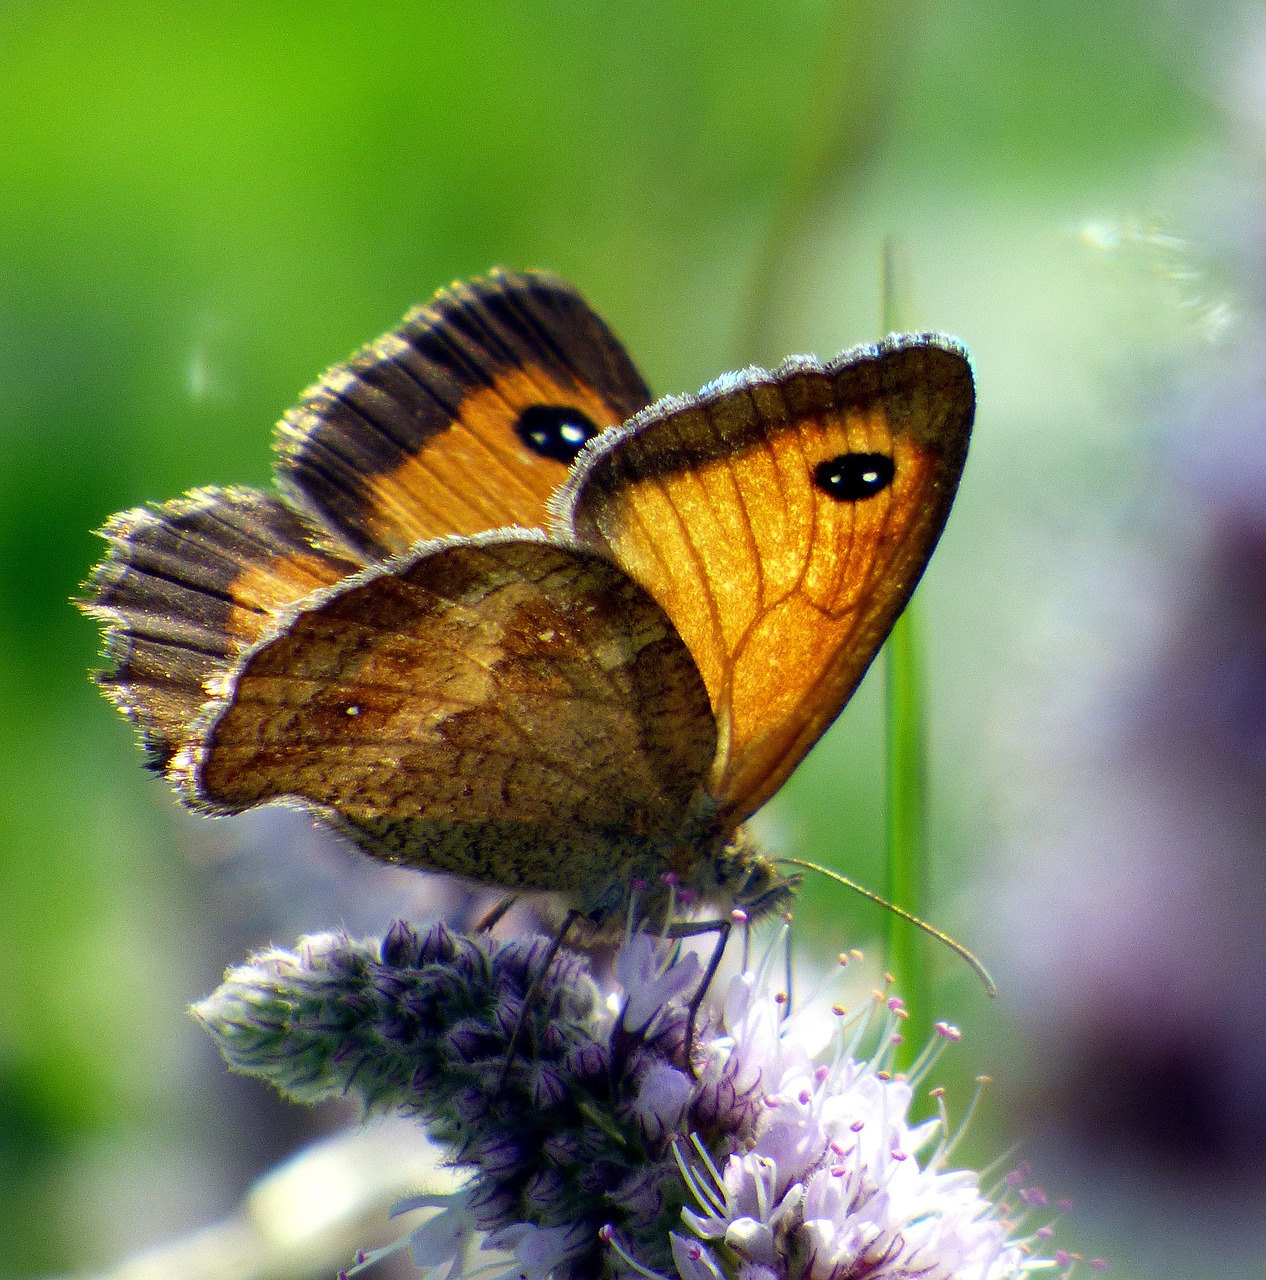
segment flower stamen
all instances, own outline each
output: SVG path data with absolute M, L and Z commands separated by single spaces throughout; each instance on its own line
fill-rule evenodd
M 599 1230 L 599 1238 L 636 1274 L 650 1280 L 669 1280 L 664 1275 L 644 1266 L 635 1259 L 622 1243 L 616 1234 L 611 1224 L 606 1224 Z

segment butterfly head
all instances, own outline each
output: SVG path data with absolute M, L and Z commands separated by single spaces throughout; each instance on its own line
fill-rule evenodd
M 761 851 L 742 827 L 735 838 L 727 847 L 718 865 L 727 878 L 726 889 L 732 897 L 734 909 L 741 910 L 749 921 L 758 921 L 767 917 L 784 915 L 789 911 L 802 878 L 796 873 L 788 874 L 779 869 L 769 857 Z
M 784 870 L 760 848 L 744 827 L 727 831 L 717 824 L 713 813 L 711 822 L 690 822 L 674 841 L 630 840 L 618 849 L 614 841 L 609 847 L 607 860 L 622 863 L 610 878 L 565 890 L 563 900 L 603 938 L 617 938 L 632 917 L 658 930 L 686 920 L 721 921 L 736 913 L 751 924 L 789 912 L 802 877 L 798 872 Z M 571 860 L 564 849 L 562 860 Z
M 668 878 L 671 886 L 680 886 L 673 895 L 677 901 L 665 901 L 656 916 L 684 908 L 702 918 L 739 911 L 751 923 L 786 914 L 790 910 L 802 877 L 797 873 L 786 874 L 769 858 L 743 826 L 728 836 L 718 838 L 710 848 L 693 847 L 683 859 L 680 873 L 672 873 Z

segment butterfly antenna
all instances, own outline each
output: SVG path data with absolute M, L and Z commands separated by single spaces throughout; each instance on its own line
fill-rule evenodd
M 968 949 L 947 934 L 927 922 L 836 871 L 806 860 L 788 857 L 781 857 L 773 860 L 780 864 L 790 865 L 817 872 L 839 883 L 868 900 L 882 907 L 938 940 L 965 961 L 981 981 L 988 995 L 994 998 L 997 994 L 997 987 L 985 965 Z

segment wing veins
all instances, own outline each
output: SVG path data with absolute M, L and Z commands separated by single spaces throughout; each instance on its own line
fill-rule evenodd
M 496 665 L 490 665 L 475 657 L 468 655 L 468 660 L 474 665 L 484 670 L 488 677 L 502 692 L 503 700 L 497 707 L 500 717 L 525 740 L 531 740 L 534 736 L 530 728 L 517 716 L 511 714 L 504 697 L 507 691 Z M 607 700 L 581 695 L 571 683 L 568 694 L 552 695 L 542 689 L 539 696 L 563 703 L 572 700 L 583 702 L 587 701 L 599 706 L 608 705 L 616 701 L 627 703 L 627 699 L 619 698 L 620 691 L 608 674 L 595 666 L 596 671 L 600 673 L 615 697 Z M 570 770 L 560 765 L 558 771 L 569 777 L 579 785 L 583 785 L 579 777 L 572 775 Z M 554 666 L 562 676 L 561 667 Z
M 424 513 L 432 522 L 441 526 L 451 524 L 451 520 L 439 518 L 440 510 L 415 493 L 411 485 L 406 496 L 376 490 L 374 496 L 385 510 L 380 510 L 379 518 L 389 513 L 398 527 L 407 531 L 414 523 L 418 512 Z M 418 452 L 401 441 L 377 419 L 359 406 L 349 401 L 342 391 L 329 392 L 352 413 L 395 445 L 401 454 L 401 463 L 387 474 L 394 477 L 400 466 L 412 463 L 424 466 L 427 474 L 439 486 L 439 477 L 421 462 L 427 451 Z M 458 498 L 477 520 L 490 519 L 495 522 L 501 513 L 495 510 L 495 501 L 487 505 L 490 510 L 481 509 L 464 494 L 455 494 L 450 485 L 443 484 L 443 496 L 450 500 Z M 451 429 L 458 420 L 454 419 L 447 429 Z M 486 492 L 480 487 L 481 497 Z
M 538 494 L 520 478 L 520 467 L 506 464 L 515 461 L 513 453 L 495 449 L 464 422 L 460 415 L 460 399 L 456 405 L 450 404 L 397 357 L 387 358 L 422 390 L 431 397 L 449 419 L 449 426 L 434 434 L 438 437 L 443 430 L 452 431 L 460 429 L 503 468 L 512 483 L 519 486 L 532 501 L 539 501 Z M 420 465 L 429 452 L 425 445 L 420 449 L 411 450 L 407 456 Z M 422 359 L 426 358 L 409 343 L 411 349 Z M 428 467 L 426 472 L 434 479 L 439 480 Z M 509 405 L 503 400 L 509 410 Z
M 463 486 L 470 495 L 479 498 L 478 504 L 463 494 L 464 505 L 481 521 L 487 521 L 487 528 L 497 527 L 505 523 L 504 500 L 496 489 L 485 484 L 478 465 L 464 467 Z M 454 419 L 446 430 L 453 431 L 462 430 L 492 461 L 512 486 L 517 486 L 534 503 L 540 503 L 540 496 L 523 482 L 516 467 L 508 466 L 506 458 L 488 445 L 482 438 L 459 419 Z M 424 451 L 410 455 L 409 462 L 423 472 L 438 491 L 451 498 L 453 494 L 452 482 L 436 473 L 431 464 L 431 450 Z M 418 501 L 419 510 L 424 510 L 435 524 L 450 525 L 451 520 L 437 520 L 433 514 L 437 509 Z M 400 503 L 395 502 L 396 510 L 402 510 Z
M 829 665 L 824 667 L 810 684 L 806 686 L 796 704 L 797 710 L 805 705 L 826 681 L 830 671 Z M 760 791 L 769 777 L 775 773 L 785 757 L 780 755 L 759 776 L 759 786 L 749 787 L 751 791 Z M 865 613 L 865 605 L 874 598 L 875 590 L 874 587 L 858 598 L 851 610 L 856 616 Z M 913 536 L 914 530 L 912 526 L 910 531 L 894 545 L 894 551 L 905 548 Z M 848 638 L 856 632 L 855 622 L 841 638 L 838 648 L 843 649 Z M 889 525 L 893 505 L 890 501 L 881 526 L 881 531 Z M 834 621 L 836 616 L 821 608 L 809 598 L 809 603 L 825 616 Z M 867 573 L 867 581 L 875 581 L 873 574 Z M 878 648 L 871 658 L 872 663 L 879 652 Z
M 348 482 L 349 475 L 354 481 L 368 479 L 359 464 L 332 447 L 329 440 L 318 439 L 315 435 L 309 435 L 303 442 L 306 451 L 303 461 L 303 466 L 322 476 L 334 492 L 346 495 L 350 493 Z M 372 535 L 372 540 L 378 550 L 373 563 L 380 563 L 393 553 L 393 548 L 382 542 L 376 535 Z M 301 499 L 311 508 L 322 514 L 321 502 L 309 499 L 302 485 L 297 485 Z M 316 456 L 319 451 L 333 460 L 333 470 L 330 463 L 322 461 Z M 429 512 L 433 509 L 420 502 L 419 507 Z M 331 435 L 334 440 L 342 438 L 332 431 Z M 342 538 L 342 533 L 336 525 L 335 532 Z M 354 522 L 361 526 L 361 517 Z
M 269 542 L 251 526 L 235 524 L 222 513 L 224 506 L 234 510 L 235 491 L 231 489 L 217 492 L 216 497 L 224 496 L 224 502 L 209 501 L 203 510 L 207 516 L 221 527 L 244 538 L 261 551 L 268 553 L 270 557 L 276 555 L 279 549 L 277 545 Z M 257 491 L 249 491 L 253 496 L 257 495 L 274 508 L 302 523 L 298 513 L 270 495 Z M 236 509 L 254 510 L 246 499 L 238 499 Z M 319 554 L 310 544 L 305 548 L 313 554 Z M 305 538 L 311 531 L 303 528 Z M 284 548 L 286 552 L 298 548 Z
M 458 758 L 494 758 L 520 764 L 537 764 L 543 772 L 554 774 L 585 792 L 592 791 L 587 783 L 557 766 L 554 761 L 540 755 L 524 755 L 501 748 L 489 747 L 478 749 L 457 749 L 452 752 Z M 377 752 L 382 748 L 419 748 L 418 741 L 408 738 L 371 738 L 347 743 L 337 742 L 327 743 L 325 752 L 320 754 L 341 757 L 345 764 L 348 757 L 363 751 Z M 263 752 L 249 744 L 242 745 L 231 743 L 218 746 L 217 751 L 227 757 L 237 754 L 256 757 L 266 754 L 284 758 L 307 752 L 319 760 L 319 753 L 311 752 L 309 744 L 299 742 L 276 745 Z M 409 776 L 421 778 L 439 777 L 451 780 L 455 777 L 451 760 L 432 763 L 424 760 L 409 763 Z M 350 802 L 321 800 L 296 789 L 277 792 L 277 797 L 295 795 L 318 804 L 337 804 Z M 382 762 L 375 758 L 363 763 L 366 770 Z
M 578 385 L 584 385 L 584 377 L 561 346 L 557 344 L 538 314 L 527 305 L 529 295 L 527 291 L 505 291 L 504 297 L 509 308 L 515 312 L 521 323 L 534 339 L 537 345 L 551 354 L 559 366 L 567 372 Z
M 507 480 L 515 486 L 535 504 L 541 501 L 539 494 L 522 479 L 522 465 L 513 465 L 518 462 L 513 451 L 498 448 L 484 438 L 460 418 L 456 418 L 451 425 L 450 430 L 461 430 L 503 471 Z M 473 468 L 481 492 L 493 493 L 491 489 L 485 487 L 482 476 Z M 428 468 L 428 473 L 440 484 L 439 478 Z M 425 455 L 419 454 L 415 457 L 420 463 Z
M 417 697 L 424 696 L 415 688 L 378 682 L 344 683 L 309 677 L 291 676 L 254 676 L 255 680 L 277 682 L 293 685 L 314 685 L 322 689 L 345 691 L 348 697 L 353 697 L 359 691 L 403 695 Z M 553 693 L 544 689 L 533 691 L 532 696 L 546 701 L 563 702 L 573 701 L 584 705 L 610 706 L 613 700 L 598 694 L 588 693 L 573 686 L 565 693 Z M 473 709 L 487 707 L 489 703 L 484 699 L 472 699 L 446 694 L 437 698 L 435 703 Z M 243 686 L 234 699 L 234 705 L 250 704 L 268 706 L 278 706 L 277 700 L 250 694 Z M 190 648 L 185 645 L 171 645 L 178 648 Z M 222 657 L 221 653 L 207 655 Z
M 143 567 L 127 561 L 118 561 L 138 575 L 151 578 L 196 594 L 204 595 L 227 604 L 235 608 L 238 603 L 229 592 L 208 585 L 196 584 L 181 579 L 156 567 Z M 152 610 L 139 611 L 141 616 L 154 615 L 156 611 Z M 110 608 L 114 606 L 106 605 L 101 607 Z

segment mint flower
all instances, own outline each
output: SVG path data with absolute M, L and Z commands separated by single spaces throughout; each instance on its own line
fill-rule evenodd
M 230 972 L 221 988 L 193 1009 L 236 1069 L 268 1079 L 289 1097 L 310 1102 L 353 1093 L 371 1110 L 415 1115 L 471 1176 L 459 1194 L 409 1239 L 419 1264 L 461 1274 L 476 1235 L 487 1250 L 508 1250 L 515 1260 L 506 1274 L 585 1280 L 606 1273 L 609 1249 L 598 1233 L 610 1221 L 639 1241 L 658 1242 L 648 1255 L 659 1265 L 671 1264 L 668 1228 L 678 1219 L 687 1194 L 671 1147 L 692 1089 L 685 1059 L 686 1005 L 676 998 L 697 962 L 664 963 L 645 939 L 634 940 L 621 964 L 633 963 L 665 997 L 638 1026 L 622 1024 L 605 1005 L 580 956 L 562 950 L 542 977 L 549 939 L 457 935 L 438 925 L 422 936 L 397 923 L 381 944 L 329 933 L 303 939 L 294 952 L 272 949 Z
M 1040 1192 L 1004 1183 L 1003 1194 L 1018 1199 L 1019 1212 L 981 1192 L 975 1174 L 946 1168 L 955 1141 L 944 1112 L 917 1124 L 909 1119 L 915 1090 L 955 1030 L 944 1025 L 908 1078 L 892 1075 L 889 1060 L 901 1002 L 880 997 L 859 1017 L 838 1016 L 824 1056 L 821 1017 L 786 1012 L 757 976 L 740 974 L 726 988 L 720 1024 L 701 1014 L 695 1045 L 687 1046 L 688 1003 L 701 974 L 697 957 L 639 934 L 627 940 L 616 961 L 620 998 L 603 999 L 581 958 L 562 950 L 541 975 L 549 940 L 457 935 L 438 925 L 423 936 L 398 923 L 380 944 L 330 933 L 302 940 L 295 951 L 269 950 L 228 974 L 224 985 L 193 1010 L 235 1068 L 271 1080 L 284 1094 L 306 1101 L 355 1093 L 369 1110 L 414 1115 L 468 1177 L 455 1194 L 405 1199 L 394 1212 L 429 1214 L 394 1246 L 359 1259 L 347 1276 L 404 1247 L 433 1280 L 594 1280 L 627 1275 L 708 1280 L 1011 1280 L 1043 1267 L 1068 1275 L 1075 1259 L 1034 1257 L 1051 1233 L 1049 1224 L 1020 1235 L 1021 1221 L 1045 1201 Z M 877 1034 L 879 1049 L 860 1052 Z
M 688 1232 L 673 1232 L 674 1263 L 681 1280 L 734 1276 L 742 1280 L 958 1280 L 1003 1280 L 1057 1264 L 1030 1257 L 1039 1237 L 1017 1238 L 997 1205 L 980 1192 L 975 1173 L 944 1170 L 956 1135 L 949 1134 L 944 1115 L 914 1125 L 909 1119 L 914 1080 L 892 1075 L 886 1068 L 896 1020 L 904 1013 L 899 1001 L 890 1001 L 879 1050 L 863 1061 L 851 1056 L 842 1024 L 829 1062 L 816 1064 L 804 1041 L 808 1018 L 782 1020 L 778 1003 L 759 993 L 750 974 L 732 982 L 726 1009 L 727 1036 L 714 1042 L 713 1050 L 728 1068 L 739 1062 L 739 1075 L 758 1075 L 763 1097 L 752 1138 L 718 1162 L 696 1144 L 681 1147 L 682 1169 L 696 1202 L 681 1215 Z M 915 1069 L 915 1079 L 924 1076 L 940 1050 L 934 1042 Z M 942 1023 L 936 1030 L 940 1041 L 957 1039 L 957 1030 Z

